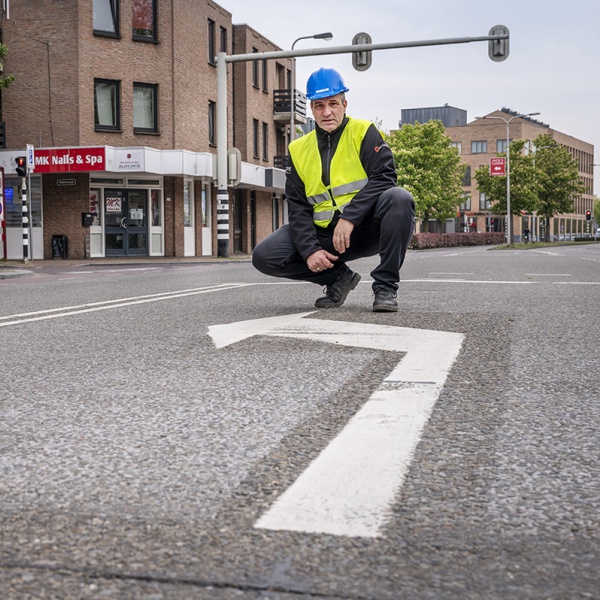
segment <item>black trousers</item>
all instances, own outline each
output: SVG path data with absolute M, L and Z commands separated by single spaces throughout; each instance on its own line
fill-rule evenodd
M 262 273 L 272 276 L 311 282 L 323 286 L 333 283 L 346 263 L 361 258 L 379 255 L 380 261 L 377 267 L 370 274 L 374 281 L 373 288 L 388 287 L 396 292 L 400 278 L 399 272 L 414 230 L 414 202 L 411 194 L 402 188 L 387 189 L 377 200 L 372 215 L 352 231 L 349 248 L 341 255 L 334 249 L 332 241 L 333 231 L 315 227 L 322 248 L 339 257 L 334 267 L 323 272 L 317 273 L 310 271 L 305 260 L 299 254 L 292 240 L 288 224 L 283 226 L 271 234 L 257 245 L 253 252 L 252 259 L 254 267 Z

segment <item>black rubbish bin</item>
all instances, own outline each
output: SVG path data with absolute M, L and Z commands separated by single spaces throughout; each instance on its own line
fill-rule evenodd
M 66 235 L 53 235 L 51 240 L 52 244 L 52 258 L 54 259 L 58 258 L 63 259 L 68 259 L 68 239 Z

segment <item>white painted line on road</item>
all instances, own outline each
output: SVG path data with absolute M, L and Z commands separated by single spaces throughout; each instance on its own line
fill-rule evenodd
M 0 320 L 14 319 L 0 324 L 0 327 L 45 320 L 111 309 L 148 303 L 201 294 L 216 292 L 243 287 L 251 284 L 235 283 L 237 284 L 219 284 L 215 286 L 170 292 L 120 299 L 57 308 L 5 316 L 0 316 Z
M 522 281 L 486 280 L 453 279 L 452 279 L 402 279 L 400 283 L 441 283 L 449 283 L 472 284 L 502 284 L 500 285 L 510 284 L 523 285 L 521 284 L 530 285 L 537 282 L 527 281 Z
M 313 313 L 302 313 L 208 327 L 209 333 L 218 349 L 255 335 L 285 337 L 406 353 L 380 387 L 344 428 L 255 524 L 257 528 L 377 538 L 390 515 L 390 508 L 401 487 L 424 428 L 464 339 L 463 334 L 392 326 L 303 318 Z

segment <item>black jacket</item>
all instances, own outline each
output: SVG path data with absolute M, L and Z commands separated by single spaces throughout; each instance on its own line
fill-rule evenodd
M 386 190 L 397 185 L 397 179 L 392 152 L 375 126 L 371 123 L 360 147 L 360 159 L 369 180 L 367 184 L 344 208 L 343 218 L 358 226 L 365 220 L 369 218 L 377 199 Z M 305 187 L 292 162 L 287 172 L 285 192 L 288 204 L 289 221 L 292 238 L 297 249 L 304 260 L 321 248 L 316 232 L 317 227 L 314 223 L 312 207 L 306 199 Z M 328 133 L 317 126 L 316 131 L 317 139 L 322 162 L 322 180 L 325 185 L 329 185 L 329 167 L 342 133 L 349 120 L 345 116 L 342 124 L 335 131 Z M 337 212 L 327 229 L 333 231 L 341 213 Z

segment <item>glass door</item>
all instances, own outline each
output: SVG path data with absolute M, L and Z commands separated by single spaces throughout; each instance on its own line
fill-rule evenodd
M 105 222 L 105 256 L 148 255 L 147 195 L 147 190 L 106 189 L 104 194 Z

